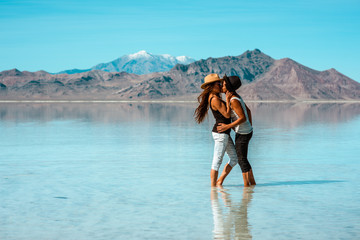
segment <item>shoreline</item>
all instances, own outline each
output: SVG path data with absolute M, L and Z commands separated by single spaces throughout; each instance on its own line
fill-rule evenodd
M 0 103 L 197 103 L 197 101 L 193 100 L 194 101 L 186 100 L 0 100 Z M 360 103 L 360 100 L 310 100 L 312 99 L 306 100 L 249 100 L 243 99 L 249 103 Z

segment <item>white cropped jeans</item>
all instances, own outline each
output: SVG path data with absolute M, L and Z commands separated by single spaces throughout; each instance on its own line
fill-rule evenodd
M 218 171 L 223 160 L 224 155 L 226 150 L 226 152 L 230 159 L 228 163 L 231 167 L 233 167 L 237 164 L 238 160 L 234 144 L 231 138 L 228 134 L 222 133 L 218 133 L 212 132 L 212 135 L 215 142 L 214 148 L 214 152 L 212 165 L 212 169 Z

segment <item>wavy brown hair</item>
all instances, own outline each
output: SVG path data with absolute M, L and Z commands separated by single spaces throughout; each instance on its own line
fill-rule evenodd
M 209 106 L 209 96 L 213 89 L 214 85 L 214 83 L 210 84 L 208 84 L 203 91 L 198 97 L 197 100 L 198 98 L 199 105 L 195 111 L 194 114 L 196 122 L 200 124 L 205 118 L 208 112 Z

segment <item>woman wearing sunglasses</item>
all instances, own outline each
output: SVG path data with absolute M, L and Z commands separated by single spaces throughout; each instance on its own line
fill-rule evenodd
M 231 124 L 230 113 L 230 108 L 227 108 L 226 103 L 222 100 L 220 95 L 222 92 L 222 81 L 218 74 L 210 74 L 205 77 L 204 82 L 201 86 L 203 91 L 198 98 L 199 105 L 194 114 L 197 122 L 201 124 L 207 115 L 209 108 L 210 108 L 214 117 L 216 122 L 212 130 L 212 135 L 215 142 L 212 164 L 210 174 L 211 186 L 221 186 L 227 176 L 238 161 L 234 144 L 230 136 L 230 129 L 220 132 L 217 129 L 219 124 Z M 225 151 L 231 160 L 226 164 L 220 177 L 218 179 L 218 172 L 224 156 Z

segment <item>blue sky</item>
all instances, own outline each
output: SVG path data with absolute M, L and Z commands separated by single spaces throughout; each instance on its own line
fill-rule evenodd
M 247 50 L 258 49 L 276 59 L 287 57 L 316 70 L 323 70 L 334 68 L 355 80 L 360 81 L 360 1 L 350 0 L 337 1 L 329 0 L 296 1 L 260 0 L 215 1 L 211 0 L 203 1 L 188 0 L 176 1 L 124 1 L 120 0 L 86 1 L 66 0 L 60 1 L 28 0 L 0 0 L 0 71 L 16 68 L 31 71 L 43 70 L 53 72 L 74 68 L 88 68 L 102 62 L 109 62 L 123 55 L 145 50 L 154 54 L 162 54 L 167 53 L 175 56 L 184 55 L 198 59 L 231 55 L 236 56 Z

